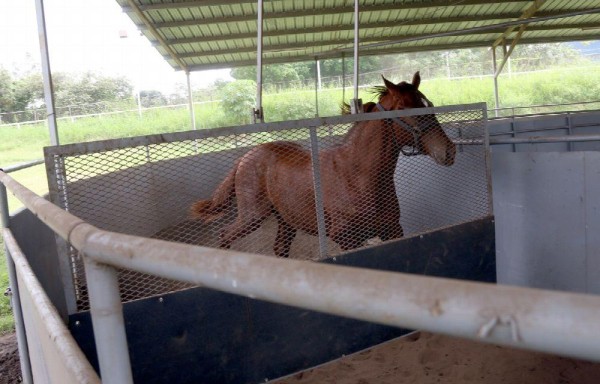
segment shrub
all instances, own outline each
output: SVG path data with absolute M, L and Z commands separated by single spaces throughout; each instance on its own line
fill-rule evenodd
M 257 86 L 255 82 L 251 80 L 238 80 L 227 84 L 220 89 L 221 103 L 223 108 L 226 113 L 228 123 L 233 125 L 238 124 L 246 124 L 251 122 L 252 115 L 252 111 L 256 103 L 256 94 Z

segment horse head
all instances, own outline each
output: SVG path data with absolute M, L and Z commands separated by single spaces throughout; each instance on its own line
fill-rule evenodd
M 412 147 L 412 152 L 402 152 L 407 155 L 423 153 L 431 157 L 439 164 L 449 166 L 454 163 L 456 151 L 456 145 L 448 138 L 434 114 L 409 116 L 391 119 L 393 121 L 394 137 L 400 147 Z M 424 94 L 418 90 L 421 80 L 419 72 L 415 72 L 411 83 L 403 82 L 395 84 L 382 77 L 386 87 L 377 87 L 374 91 L 380 95 L 375 111 L 385 111 L 405 109 L 434 107 Z

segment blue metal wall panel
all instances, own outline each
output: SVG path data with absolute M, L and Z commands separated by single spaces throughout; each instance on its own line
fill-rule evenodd
M 492 153 L 494 205 L 496 222 L 498 283 L 580 292 L 600 293 L 600 283 L 596 277 L 600 271 L 600 240 L 595 234 L 600 233 L 600 217 L 597 213 L 600 208 L 600 152 L 521 152 L 517 153 Z
M 584 192 L 586 223 L 586 252 L 587 256 L 586 265 L 586 271 L 587 291 L 593 293 L 600 293 L 600 152 L 584 152 L 585 181 Z

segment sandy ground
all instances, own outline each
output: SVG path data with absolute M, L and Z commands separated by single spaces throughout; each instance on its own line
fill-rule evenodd
M 15 333 L 13 333 L 0 336 L 0 384 L 6 384 L 21 383 L 21 376 L 17 345 Z
M 375 347 L 343 358 L 324 365 L 271 382 L 273 384 L 359 384 L 446 383 L 450 384 L 467 383 L 512 384 L 591 384 L 600 383 L 600 364 L 549 355 L 518 350 L 422 332 L 418 332 L 409 336 L 391 341 Z M 0 336 L 0 384 L 21 383 L 19 362 L 15 334 Z
M 365 384 L 440 383 L 541 384 L 559 384 L 576 383 L 587 384 L 600 383 L 600 364 L 543 354 L 523 351 L 422 332 L 385 343 L 376 347 L 348 356 L 327 364 L 272 382 L 279 384 Z

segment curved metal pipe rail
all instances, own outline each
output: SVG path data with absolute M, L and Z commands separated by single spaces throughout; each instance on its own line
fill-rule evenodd
M 417 329 L 521 348 L 592 360 L 600 361 L 600 296 L 515 287 L 328 265 L 169 242 L 127 235 L 101 230 L 66 212 L 30 191 L 1 171 L 0 180 L 32 211 L 45 223 L 82 253 L 86 262 L 93 320 L 98 348 L 102 377 L 129 382 L 131 373 L 118 373 L 128 369 L 122 363 L 128 361 L 121 306 L 114 276 L 114 269 L 108 266 L 125 268 L 249 297 L 382 324 Z M 121 363 L 113 366 L 118 359 Z

